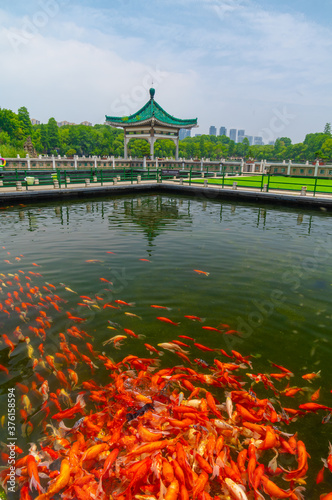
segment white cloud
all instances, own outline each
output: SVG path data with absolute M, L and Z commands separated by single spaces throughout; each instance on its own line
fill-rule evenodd
M 184 118 L 199 117 L 200 132 L 207 132 L 209 125 L 245 128 L 253 134 L 268 122 L 275 106 L 282 105 L 297 106 L 296 117 L 289 128 L 301 140 L 309 126 L 318 126 L 319 118 L 324 123 L 331 120 L 332 100 L 330 89 L 332 78 L 330 59 L 332 41 L 331 30 L 308 20 L 305 16 L 264 9 L 249 0 L 181 0 L 160 0 L 157 11 L 139 7 L 149 5 L 145 2 L 135 7 L 130 3 L 121 2 L 121 9 L 109 8 L 98 9 L 69 3 L 47 19 L 40 17 L 39 26 L 28 25 L 39 19 L 40 4 L 33 4 L 25 18 L 0 10 L 0 64 L 6 75 L 1 82 L 2 93 L 1 107 L 17 108 L 25 104 L 33 117 L 46 121 L 52 115 L 58 120 L 103 122 L 105 114 L 128 114 L 136 111 L 146 102 L 153 75 L 157 101 L 170 113 Z M 188 15 L 184 17 L 177 16 L 177 9 L 183 9 Z M 314 106 L 320 106 L 321 116 L 314 112 Z

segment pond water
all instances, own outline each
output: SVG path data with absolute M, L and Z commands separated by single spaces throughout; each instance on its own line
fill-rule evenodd
M 295 375 L 290 380 L 272 381 L 280 391 L 288 385 L 305 388 L 303 393 L 282 400 L 284 406 L 292 408 L 310 400 L 311 395 L 321 386 L 319 403 L 332 406 L 331 362 L 332 356 L 331 322 L 332 314 L 332 224 L 330 213 L 206 200 L 194 200 L 183 196 L 141 195 L 50 204 L 8 207 L 0 211 L 1 242 L 0 276 L 5 283 L 22 270 L 26 273 L 33 271 L 31 286 L 37 285 L 45 295 L 43 285 L 50 290 L 49 283 L 56 287 L 56 294 L 66 301 L 64 309 L 74 316 L 84 318 L 84 330 L 94 338 L 97 346 L 124 328 L 146 336 L 144 341 L 128 336 L 119 350 L 106 347 L 115 363 L 130 353 L 145 358 L 148 354 L 143 342 L 154 345 L 177 338 L 179 334 L 192 337 L 197 342 L 212 348 L 221 348 L 229 353 L 233 349 L 245 356 L 252 355 L 253 373 L 274 373 L 278 371 L 270 362 L 285 366 Z M 306 498 L 318 498 L 319 493 L 332 490 L 331 478 L 318 487 L 314 479 L 322 466 L 321 457 L 327 458 L 332 422 L 321 424 L 326 412 L 305 415 L 289 426 L 289 432 L 298 431 L 311 456 Z M 12 355 L 8 358 L 8 345 L 2 341 L 0 348 L 0 364 L 9 367 L 9 377 L 2 371 L 1 404 L 6 405 L 8 389 L 18 382 L 30 386 L 34 373 L 25 342 L 19 343 Z M 51 307 L 51 325 L 44 343 L 45 352 L 54 356 L 58 349 L 58 333 L 65 331 L 71 324 L 59 301 L 60 313 Z M 19 324 L 24 335 L 29 335 L 30 310 L 19 322 L 19 313 L 9 315 L 0 311 L 1 332 L 12 338 L 12 333 Z M 17 413 L 18 444 L 27 451 L 28 443 L 39 441 L 44 432 L 36 419 L 30 436 L 22 436 L 22 419 Z M 195 365 L 194 359 L 202 359 L 208 364 L 213 363 L 214 353 L 191 348 L 188 356 Z M 180 359 L 168 350 L 161 359 L 161 367 L 177 365 Z M 125 310 L 137 316 L 126 315 L 123 308 L 116 309 L 105 307 L 116 299 L 135 304 Z M 202 329 L 202 324 L 223 330 L 224 323 L 241 334 L 229 335 Z M 174 322 L 180 323 L 178 327 L 156 320 L 157 316 L 166 316 Z M 321 372 L 312 382 L 301 379 L 303 374 Z M 266 392 L 260 383 L 252 387 L 262 397 Z M 6 298 L 10 285 L 1 288 L 0 302 Z M 204 323 L 187 319 L 184 315 L 194 315 L 205 319 Z M 38 344 L 31 334 L 31 345 L 36 353 Z M 155 304 L 171 308 L 165 311 L 150 307 Z M 109 330 L 110 321 L 117 324 L 118 331 Z M 88 304 L 81 296 L 93 298 L 94 304 Z M 19 413 L 21 393 L 17 391 Z M 1 440 L 6 441 L 3 426 Z M 273 392 L 269 391 L 268 397 L 274 398 Z M 37 412 L 41 403 L 35 402 Z

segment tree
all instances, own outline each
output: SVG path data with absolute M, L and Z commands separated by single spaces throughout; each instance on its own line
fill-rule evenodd
M 331 136 L 331 123 L 326 123 L 324 128 L 324 132 L 323 133 L 328 135 Z
M 31 136 L 32 134 L 32 126 L 30 118 L 29 113 L 26 107 L 20 107 L 18 110 L 18 119 L 21 128 L 25 137 Z
M 58 126 L 56 121 L 53 117 L 48 120 L 47 127 L 47 132 L 49 148 L 49 152 L 56 150 L 60 146 L 59 141 L 59 137 Z

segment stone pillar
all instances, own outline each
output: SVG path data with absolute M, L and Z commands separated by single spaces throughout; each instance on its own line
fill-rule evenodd
M 146 160 L 146 156 L 144 156 L 143 159 L 143 169 L 147 170 L 146 169 L 147 167 Z
M 94 160 L 94 167 L 96 171 L 97 169 L 97 158 L 95 155 Z
M 316 161 L 315 166 L 314 176 L 318 176 L 318 173 L 319 161 Z
M 155 140 L 154 137 L 150 137 L 149 141 L 150 145 L 150 154 L 151 160 L 154 160 L 154 144 Z
M 127 146 L 127 138 L 125 134 L 124 137 L 124 158 L 126 161 L 128 157 Z
M 29 154 L 26 154 L 27 168 L 29 170 L 31 170 L 30 159 Z
M 201 158 L 201 171 L 203 171 L 203 158 Z
M 179 158 L 179 137 L 177 137 L 176 142 L 176 151 L 175 158 L 177 162 Z
M 290 175 L 291 173 L 291 167 L 292 163 L 291 160 L 289 160 L 288 165 L 287 171 L 287 175 Z
M 55 158 L 53 154 L 52 157 L 53 170 L 56 170 L 55 163 Z
M 76 154 L 74 157 L 74 167 L 76 171 L 78 167 L 77 168 L 77 163 L 78 157 Z
M 112 159 L 112 168 L 115 169 L 115 158 L 113 154 Z

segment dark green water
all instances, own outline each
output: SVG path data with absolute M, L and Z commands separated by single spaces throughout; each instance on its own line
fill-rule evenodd
M 111 355 L 116 362 L 129 353 L 147 357 L 144 342 L 157 346 L 158 342 L 174 340 L 179 334 L 191 336 L 204 345 L 253 355 L 254 373 L 276 372 L 268 360 L 285 366 L 296 375 L 289 381 L 292 386 L 309 387 L 308 391 L 294 398 L 283 398 L 284 406 L 297 408 L 298 404 L 308 401 L 312 393 L 321 386 L 320 403 L 332 406 L 331 362 L 332 356 L 331 330 L 332 304 L 332 220 L 329 213 L 286 209 L 157 195 L 15 207 L 0 211 L 1 242 L 0 274 L 16 273 L 28 263 L 30 270 L 42 273 L 39 287 L 46 281 L 57 286 L 57 294 L 67 300 L 66 309 L 76 316 L 87 318 L 83 328 L 101 343 L 117 333 L 107 328 L 108 319 L 147 337 L 144 341 L 128 337 L 121 350 L 112 350 Z M 332 423 L 321 424 L 324 413 L 303 417 L 290 426 L 298 431 L 312 457 L 306 498 L 318 498 L 319 493 L 330 491 L 332 482 L 317 487 L 312 484 L 322 464 L 320 458 L 327 457 Z M 6 389 L 18 381 L 29 385 L 31 371 L 23 347 L 9 362 L 11 379 L 3 382 L 3 394 L 1 402 L 5 404 Z M 106 303 L 118 298 L 136 305 L 128 310 L 142 318 L 126 316 L 123 309 L 86 308 L 78 305 L 79 295 L 100 296 Z M 202 324 L 185 319 L 183 315 L 195 315 L 206 319 L 204 324 L 215 327 L 224 322 L 242 333 L 242 337 L 227 336 L 202 330 Z M 59 332 L 69 327 L 68 317 L 59 314 L 44 346 L 54 356 Z M 13 319 L 0 314 L 1 332 L 12 332 L 17 325 Z M 208 364 L 214 360 L 213 354 L 195 350 L 190 351 L 190 359 L 203 358 Z M 164 366 L 179 363 L 179 358 L 167 350 L 161 361 Z M 21 445 L 38 440 L 43 431 L 37 426 L 29 438 L 20 438 Z M 310 384 L 302 379 L 301 374 L 320 371 L 322 376 Z M 157 321 L 156 316 L 166 316 L 181 324 L 178 328 Z M 8 364 L 8 349 L 2 343 L 0 364 Z M 151 303 L 173 308 L 169 311 L 152 309 Z M 277 388 L 285 388 L 287 381 L 274 381 Z M 209 276 L 195 273 L 194 268 L 208 272 Z M 108 279 L 113 285 L 102 282 L 100 278 Z M 32 262 L 38 263 L 41 267 L 31 267 Z M 253 387 L 259 394 L 260 384 Z M 21 261 L 14 260 L 22 253 Z M 87 263 L 87 259 L 101 261 Z M 64 288 L 71 288 L 77 295 Z

